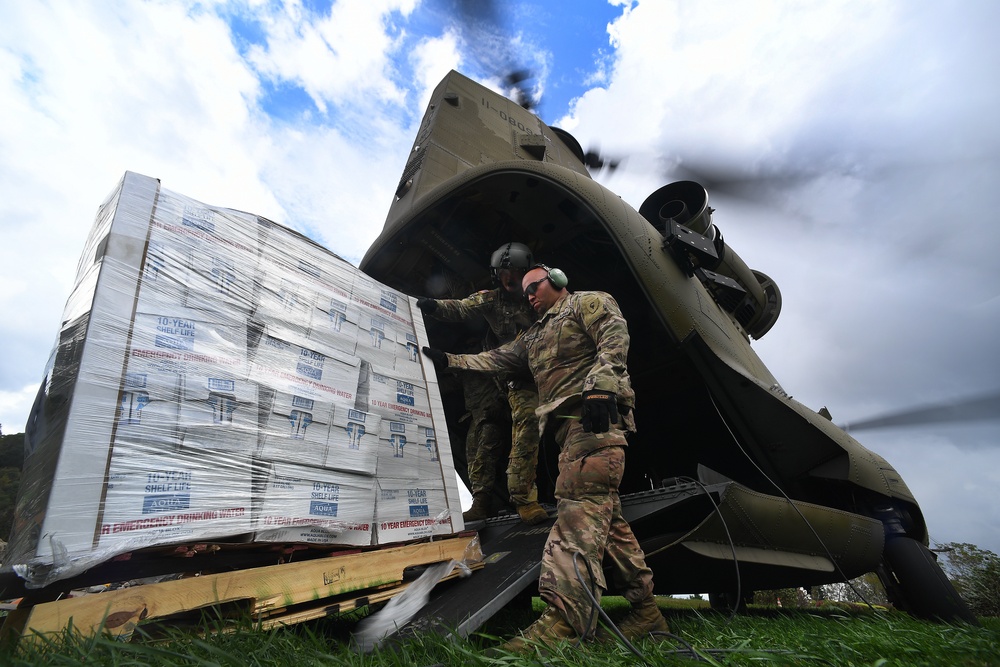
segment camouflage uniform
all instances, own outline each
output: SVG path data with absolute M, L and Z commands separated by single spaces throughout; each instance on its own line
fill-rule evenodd
M 489 379 L 489 386 L 472 376 L 462 380 L 473 384 L 465 386 L 466 404 L 473 416 L 466 444 L 471 493 L 492 491 L 495 465 L 502 448 L 497 416 L 493 405 L 497 397 L 506 394 L 512 425 L 512 443 L 507 470 L 507 485 L 511 501 L 516 506 L 538 501 L 535 480 L 539 441 L 538 423 L 535 411 L 538 404 L 537 390 L 530 378 L 514 376 L 508 373 L 498 373 Z M 532 308 L 522 299 L 506 296 L 502 288 L 477 292 L 461 300 L 439 300 L 431 316 L 444 321 L 464 321 L 484 318 L 500 344 L 512 341 L 536 320 Z
M 495 378 L 487 375 L 469 374 L 462 378 L 463 395 L 470 419 L 466 440 L 466 451 L 468 474 L 470 482 L 470 492 L 474 495 L 492 493 L 496 480 L 496 464 L 504 452 L 506 419 L 502 412 L 507 411 L 507 405 L 498 389 Z
M 634 431 L 634 396 L 626 366 L 629 336 L 626 323 L 615 300 L 604 292 L 578 292 L 561 297 L 520 338 L 499 348 L 476 355 L 446 355 L 450 367 L 484 371 L 530 369 L 538 386 L 540 429 L 553 434 L 560 447 L 559 474 L 556 482 L 557 518 L 544 547 L 539 588 L 541 597 L 559 612 L 580 636 L 593 631 L 592 604 L 576 577 L 573 560 L 575 551 L 583 556 L 596 580 L 597 598 L 606 587 L 601 561 L 608 559 L 616 583 L 633 605 L 652 596 L 653 580 L 642 551 L 622 513 L 618 491 L 624 468 L 625 430 Z M 623 418 L 606 433 L 585 433 L 580 423 L 582 391 L 594 389 L 615 392 Z M 581 562 L 578 569 L 587 576 L 585 564 Z

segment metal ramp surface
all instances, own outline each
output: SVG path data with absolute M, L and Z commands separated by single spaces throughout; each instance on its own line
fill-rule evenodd
M 441 583 L 435 590 L 429 602 L 398 634 L 402 636 L 425 632 L 433 632 L 447 636 L 468 637 L 522 592 L 537 586 L 540 569 L 540 557 L 548 534 L 555 520 L 555 509 L 548 506 L 550 519 L 534 527 L 522 523 L 517 516 L 488 520 L 478 530 L 485 566 L 470 577 Z M 630 523 L 651 517 L 666 510 L 672 505 L 702 493 L 702 489 L 691 483 L 622 496 L 622 513 Z M 466 527 L 474 529 L 476 523 Z

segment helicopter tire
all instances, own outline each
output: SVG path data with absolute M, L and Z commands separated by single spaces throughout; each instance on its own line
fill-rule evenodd
M 974 625 L 979 625 L 978 621 L 946 576 L 931 551 L 920 542 L 908 537 L 897 537 L 887 541 L 883 555 L 892 574 L 898 583 L 897 591 L 902 598 L 902 605 L 909 613 L 918 618 L 948 622 L 962 621 Z

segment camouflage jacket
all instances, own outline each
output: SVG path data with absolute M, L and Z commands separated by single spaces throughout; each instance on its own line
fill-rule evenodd
M 635 399 L 626 365 L 630 339 L 626 322 L 617 303 L 611 295 L 604 292 L 568 293 L 558 301 L 518 338 L 495 349 L 474 355 L 447 354 L 450 367 L 481 371 L 516 371 L 528 368 L 535 380 L 539 394 L 538 414 L 541 421 L 565 404 L 565 410 L 574 410 L 583 391 L 597 389 L 614 392 L 621 407 L 633 408 Z M 625 419 L 628 430 L 634 430 L 634 421 L 630 413 Z
M 487 321 L 491 330 L 501 345 L 514 340 L 520 332 L 528 328 L 535 320 L 535 313 L 526 300 L 506 298 L 501 288 L 476 292 L 461 300 L 438 300 L 436 309 L 432 316 L 443 321 L 466 321 L 481 317 Z

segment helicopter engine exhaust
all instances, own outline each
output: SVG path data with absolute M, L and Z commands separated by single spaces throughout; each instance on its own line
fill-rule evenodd
M 679 181 L 665 185 L 648 196 L 638 212 L 669 240 L 675 225 L 680 226 L 684 232 L 695 232 L 715 251 L 690 253 L 683 260 L 702 281 L 719 304 L 733 316 L 753 338 L 759 339 L 775 324 L 781 308 L 780 292 L 774 281 L 761 272 L 750 269 L 740 257 L 726 245 L 721 232 L 712 221 L 713 208 L 709 207 L 707 190 L 695 181 Z M 738 287 L 731 285 L 734 280 Z

